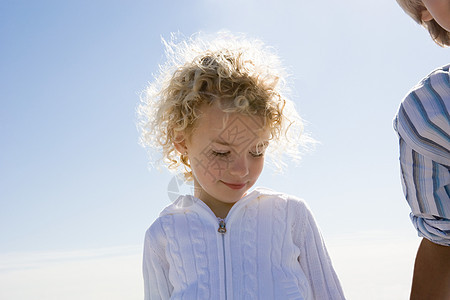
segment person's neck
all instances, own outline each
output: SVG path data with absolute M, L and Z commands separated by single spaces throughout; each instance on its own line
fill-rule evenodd
M 224 202 L 212 204 L 204 202 L 210 207 L 210 208 L 216 216 L 217 217 L 224 219 L 226 218 L 234 203 L 222 203 Z
M 198 189 L 195 191 L 194 196 L 204 202 L 211 210 L 215 215 L 215 216 L 220 218 L 225 219 L 231 209 L 235 203 L 229 203 L 220 201 L 209 195 L 202 190 Z

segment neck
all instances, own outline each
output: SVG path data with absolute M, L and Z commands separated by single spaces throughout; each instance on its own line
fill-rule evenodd
M 210 207 L 210 208 L 216 216 L 217 217 L 224 219 L 225 219 L 232 207 L 234 203 L 228 204 L 229 203 L 224 203 L 217 205 L 212 205 L 209 203 L 204 202 Z
M 227 202 L 223 202 L 215 198 L 207 193 L 200 187 L 199 186 L 197 182 L 194 182 L 195 188 L 194 196 L 199 199 L 203 201 L 211 210 L 215 215 L 217 217 L 219 217 L 225 219 L 232 207 L 235 203 L 233 202 L 229 203 Z

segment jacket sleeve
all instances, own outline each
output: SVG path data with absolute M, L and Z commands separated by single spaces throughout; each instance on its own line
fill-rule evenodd
M 325 245 L 323 238 L 311 212 L 303 202 L 301 217 L 299 215 L 299 225 L 302 224 L 294 237 L 294 241 L 300 249 L 300 253 L 299 262 L 304 272 L 307 277 L 313 293 L 313 299 L 320 300 L 329 300 L 334 299 L 338 300 L 345 299 L 345 297 L 338 278 L 333 266 Z
M 163 231 L 158 221 L 156 221 L 147 231 L 145 236 L 143 258 L 143 268 L 144 288 L 145 300 L 158 300 L 169 299 L 172 292 L 173 288 L 169 280 L 169 264 L 165 255 L 165 242 Z

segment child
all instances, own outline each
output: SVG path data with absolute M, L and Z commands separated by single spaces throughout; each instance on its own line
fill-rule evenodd
M 416 229 L 423 238 L 416 257 L 411 293 L 411 299 L 450 299 L 450 162 L 450 120 L 449 116 L 450 98 L 450 64 L 434 70 L 410 91 L 402 102 L 394 122 L 394 127 L 398 134 L 400 143 L 400 159 L 403 189 L 407 200 L 412 209 L 411 218 Z M 444 47 L 450 45 L 450 0 L 397 0 L 401 7 L 420 24 L 428 29 L 434 41 L 439 45 Z
M 306 204 L 298 198 L 263 188 L 250 190 L 262 172 L 266 155 L 287 152 L 296 157 L 301 140 L 297 130 L 301 127 L 301 121 L 291 103 L 282 93 L 283 78 L 278 58 L 260 42 L 220 32 L 213 41 L 208 42 L 198 37 L 179 43 L 166 43 L 169 64 L 164 66 L 159 77 L 149 88 L 139 109 L 143 144 L 150 146 L 159 146 L 170 168 L 184 165 L 186 178 L 194 181 L 194 195 L 181 196 L 164 210 L 148 230 L 145 238 L 143 267 L 146 299 L 344 299 L 343 293 L 317 226 Z

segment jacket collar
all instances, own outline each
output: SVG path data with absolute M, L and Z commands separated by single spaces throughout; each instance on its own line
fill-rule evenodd
M 200 213 L 208 212 L 210 214 L 215 217 L 214 213 L 210 209 L 202 200 L 191 195 L 181 195 L 171 204 L 164 209 L 160 214 L 160 216 L 178 214 L 182 214 L 190 211 L 194 211 Z M 234 204 L 229 213 L 227 217 L 230 216 L 233 211 L 237 210 L 245 205 L 245 204 L 262 195 L 275 195 L 279 193 L 277 193 L 267 188 L 258 187 L 248 193 Z

